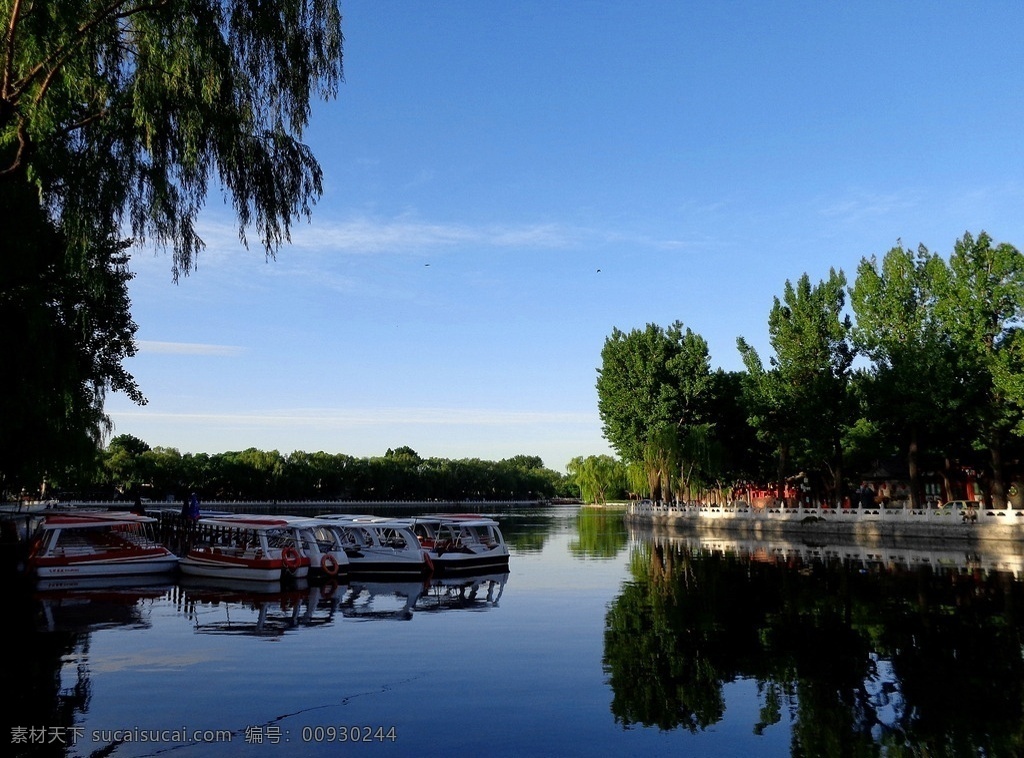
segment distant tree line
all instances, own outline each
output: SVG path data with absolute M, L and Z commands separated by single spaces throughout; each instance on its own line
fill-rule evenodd
M 814 285 L 806 273 L 793 283 L 788 280 L 767 317 L 771 354 L 766 362 L 742 336 L 737 341 L 745 372 L 711 371 L 706 340 L 677 321 L 666 328 L 653 324 L 625 333 L 615 328 L 604 344 L 597 385 L 604 434 L 621 459 L 578 458 L 570 464 L 587 499 L 603 499 L 608 491 L 623 490 L 660 499 L 703 499 L 726 496 L 739 481 L 771 482 L 783 498 L 787 480 L 813 481 L 821 501 L 839 504 L 854 482 L 883 461 L 895 461 L 909 481 L 910 504 L 922 505 L 922 476 L 927 471 L 941 477 L 948 497 L 957 473 L 970 468 L 994 507 L 1004 507 L 1017 484 L 1024 443 L 1024 257 L 1015 247 L 965 233 L 947 260 L 920 246 L 915 253 L 898 244 L 881 259 L 862 258 L 852 287 L 841 270 Z
M 538 456 L 521 455 L 495 462 L 476 459 L 422 458 L 408 446 L 388 450 L 383 456 L 360 458 L 348 455 L 297 451 L 288 454 L 251 448 L 238 452 L 183 454 L 174 448 L 152 447 L 137 437 L 125 434 L 114 437 L 100 454 L 97 467 L 85 478 L 70 477 L 51 483 L 51 492 L 65 497 L 92 498 L 133 497 L 137 495 L 158 500 L 177 499 L 194 490 L 205 499 L 238 500 L 497 500 L 546 500 L 566 491 L 565 476 L 545 467 Z

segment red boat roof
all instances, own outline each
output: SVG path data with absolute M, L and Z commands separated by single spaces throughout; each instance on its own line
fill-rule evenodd
M 66 512 L 46 514 L 43 528 L 72 527 L 78 526 L 82 527 L 95 526 L 109 524 L 142 523 L 149 523 L 156 522 L 155 518 L 127 512 Z
M 241 515 L 206 517 L 200 518 L 199 523 L 248 528 L 271 528 L 286 527 L 292 525 L 288 519 L 275 516 L 258 515 Z

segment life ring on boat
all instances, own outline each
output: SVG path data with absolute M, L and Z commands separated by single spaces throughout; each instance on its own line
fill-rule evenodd
M 282 549 L 281 556 L 282 561 L 285 568 L 291 571 L 297 569 L 300 563 L 300 557 L 298 552 L 293 546 L 289 546 Z
M 433 575 L 434 569 L 434 564 L 428 552 L 423 550 L 424 561 L 429 572 Z
M 339 561 L 330 553 L 325 553 L 321 559 L 321 568 L 328 575 L 333 576 L 337 574 L 339 570 Z

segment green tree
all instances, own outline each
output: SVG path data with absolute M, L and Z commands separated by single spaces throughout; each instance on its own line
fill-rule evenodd
M 122 492 L 127 492 L 145 483 L 147 479 L 143 459 L 144 454 L 151 450 L 149 445 L 142 440 L 132 435 L 123 434 L 113 437 L 108 444 L 102 456 L 102 464 L 109 483 Z
M 727 372 L 720 369 L 712 374 L 711 406 L 708 417 L 714 424 L 713 435 L 718 444 L 721 458 L 717 475 L 723 485 L 745 480 L 763 480 L 770 476 L 772 451 L 758 439 L 756 431 L 749 422 L 750 410 L 747 406 L 744 385 L 747 379 L 747 372 Z
M 540 470 L 544 468 L 543 460 L 540 456 L 520 454 L 512 457 L 508 459 L 504 459 L 509 465 L 521 470 Z
M 177 449 L 158 446 L 150 450 L 145 451 L 141 456 L 141 467 L 144 474 L 143 483 L 151 486 L 153 496 L 157 499 L 163 499 L 168 496 L 182 496 L 184 492 L 183 457 Z
M 792 449 L 798 439 L 800 427 L 796 415 L 790 412 L 793 402 L 789 386 L 778 367 L 766 368 L 756 350 L 746 342 L 742 336 L 736 341 L 746 371 L 742 385 L 744 405 L 749 411 L 748 421 L 756 431 L 758 440 L 774 448 L 776 455 L 776 468 L 777 498 L 782 499 L 784 495 L 784 483 Z
M 390 459 L 402 466 L 406 466 L 415 467 L 422 463 L 422 459 L 416 451 L 408 446 L 401 446 L 395 449 L 388 449 L 385 454 L 385 458 Z
M 626 484 L 630 497 L 641 498 L 652 496 L 650 484 L 646 472 L 645 467 L 642 461 L 632 461 L 625 464 L 626 468 Z
M 567 468 L 570 477 L 579 490 L 580 498 L 587 503 L 605 503 L 610 492 L 620 493 L 626 487 L 626 470 L 624 464 L 611 456 L 605 455 L 594 455 L 585 457 L 578 456 L 569 461 Z
M 991 471 L 990 496 L 994 507 L 1001 508 L 1007 505 L 1003 453 L 1008 432 L 1021 427 L 1022 417 L 1015 390 L 1024 369 L 1018 330 L 1024 318 L 1024 255 L 1007 243 L 993 244 L 992 238 L 983 232 L 976 239 L 968 233 L 955 243 L 949 264 L 950 275 L 940 290 L 937 308 L 944 327 L 951 337 L 957 361 L 957 376 L 963 392 L 972 402 L 964 407 L 976 429 L 975 444 L 988 452 Z
M 209 190 L 209 180 L 215 176 L 233 203 L 243 241 L 249 224 L 255 225 L 269 256 L 287 239 L 292 219 L 305 213 L 321 191 L 321 172 L 310 150 L 299 141 L 310 114 L 311 98 L 335 95 L 342 75 L 340 13 L 334 0 L 277 0 L 271 5 L 243 0 L 2 0 L 4 68 L 0 77 L 0 175 L 11 181 L 31 181 L 73 244 L 125 222 L 138 240 L 149 239 L 172 250 L 174 276 L 189 271 L 203 243 L 193 226 Z
M 121 229 L 131 230 L 132 242 L 170 251 L 173 279 L 190 272 L 203 245 L 194 225 L 214 181 L 233 207 L 243 244 L 253 227 L 269 257 L 288 239 L 293 220 L 307 215 L 321 191 L 321 171 L 309 148 L 300 141 L 314 98 L 334 96 L 342 77 L 340 13 L 334 0 L 277 0 L 272 3 L 223 0 L 0 0 L 0 225 L 6 231 L 0 297 L 4 320 L 4 356 L 44 372 L 42 382 L 29 375 L 5 401 L 2 420 L 5 440 L 29 440 L 21 454 L 3 457 L 4 474 L 29 475 L 92 450 L 110 425 L 102 412 L 105 391 L 125 391 L 136 403 L 144 400 L 121 361 L 134 354 L 134 326 L 125 287 L 129 275 Z
M 673 481 L 679 457 L 679 434 L 676 426 L 662 425 L 649 432 L 644 448 L 642 462 L 648 481 L 648 487 L 655 501 L 673 501 Z
M 850 290 L 852 308 L 856 316 L 853 338 L 856 345 L 872 362 L 870 389 L 865 395 L 869 417 L 899 439 L 906 456 L 913 507 L 920 507 L 923 497 L 919 459 L 922 441 L 939 439 L 938 432 L 951 429 L 962 399 L 954 372 L 955 356 L 950 341 L 939 320 L 937 308 L 940 290 L 949 273 L 941 258 L 920 245 L 916 255 L 898 244 L 881 259 L 862 259 L 854 286 Z
M 678 480 L 676 489 L 685 500 L 693 500 L 708 491 L 718 480 L 722 470 L 723 452 L 721 443 L 714 437 L 714 423 L 705 423 L 690 426 L 680 438 L 678 450 Z
M 4 227 L 0 272 L 0 354 L 18 376 L 0 396 L 0 481 L 3 489 L 36 488 L 46 475 L 52 478 L 68 467 L 91 466 L 110 424 L 102 409 L 107 391 L 122 391 L 138 403 L 145 402 L 135 382 L 120 365 L 123 358 L 134 354 L 135 325 L 130 316 L 127 286 L 130 279 L 124 245 L 111 235 L 96 240 L 80 255 L 68 256 L 66 236 L 38 205 L 38 197 L 27 184 L 0 183 L 0 221 Z
M 846 280 L 844 274 L 832 269 L 828 279 L 812 286 L 806 273 L 794 285 L 787 279 L 782 300 L 776 297 L 768 321 L 770 342 L 775 354 L 771 359 L 772 371 L 765 371 L 757 354 L 741 337 L 738 346 L 751 376 L 750 393 L 758 426 L 768 436 L 776 440 L 780 452 L 779 489 L 783 488 L 783 463 L 787 452 L 796 443 L 802 445 L 799 453 L 803 463 L 827 469 L 830 474 L 833 501 L 837 504 L 842 496 L 843 468 L 842 434 L 851 421 L 850 369 L 855 353 L 850 339 L 851 321 L 844 313 Z
M 660 499 L 662 487 L 671 490 L 671 479 L 679 472 L 678 446 L 676 441 L 694 427 L 705 422 L 711 397 L 712 383 L 707 342 L 677 320 L 666 329 L 649 323 L 643 331 L 636 329 L 627 334 L 616 328 L 604 344 L 597 383 L 598 405 L 605 436 L 624 461 L 646 461 L 653 497 Z

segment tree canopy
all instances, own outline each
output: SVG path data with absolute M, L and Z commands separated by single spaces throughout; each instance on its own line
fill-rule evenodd
M 783 299 L 776 297 L 768 319 L 770 342 L 775 354 L 771 359 L 772 370 L 766 375 L 759 373 L 761 361 L 741 337 L 738 346 L 753 380 L 750 385 L 756 405 L 766 409 L 773 422 L 765 427 L 765 432 L 774 436 L 781 454 L 794 444 L 802 444 L 806 458 L 830 469 L 835 497 L 840 497 L 842 486 L 842 456 L 841 437 L 850 413 L 848 390 L 854 349 L 850 341 L 851 320 L 844 312 L 846 279 L 843 273 L 832 270 L 828 278 L 813 286 L 807 274 L 802 275 L 795 285 L 786 280 Z
M 1008 243 L 994 244 L 990 236 L 983 232 L 976 238 L 967 233 L 957 241 L 949 262 L 949 276 L 945 280 L 936 309 L 953 343 L 961 389 L 971 401 L 964 409 L 975 430 L 974 446 L 988 451 L 992 480 L 992 495 L 997 507 L 1004 504 L 1003 450 L 1010 432 L 1022 427 L 1021 406 L 1015 401 L 1014 390 L 1024 370 L 1021 352 L 1019 331 L 1024 318 L 1024 254 Z
M 706 344 L 677 321 L 667 329 L 652 325 L 626 333 L 616 328 L 605 342 L 598 382 L 599 407 L 606 437 L 625 462 L 630 489 L 658 498 L 721 499 L 724 484 L 776 482 L 778 498 L 787 498 L 797 477 L 805 493 L 812 487 L 820 499 L 838 504 L 851 490 L 845 473 L 852 462 L 858 478 L 909 480 L 909 505 L 921 505 L 925 499 L 982 496 L 994 507 L 1004 508 L 1011 494 L 1019 508 L 1024 483 L 1024 301 L 1024 256 L 1010 244 L 996 243 L 984 231 L 976 237 L 968 233 L 956 241 L 948 261 L 920 246 L 915 253 L 898 244 L 881 258 L 862 258 L 852 287 L 837 269 L 814 285 L 808 274 L 786 281 L 766 318 L 771 354 L 764 360 L 742 336 L 737 341 L 745 372 L 708 372 Z M 777 464 L 773 474 L 766 465 L 772 456 Z M 857 320 L 846 311 L 847 295 Z M 968 477 L 973 481 L 973 494 L 966 491 Z M 922 466 L 932 475 L 924 484 Z
M 923 443 L 939 444 L 943 433 L 949 435 L 964 399 L 955 371 L 956 354 L 936 311 L 942 285 L 948 276 L 948 269 L 940 257 L 931 253 L 922 245 L 915 254 L 899 245 L 890 250 L 879 262 L 875 257 L 863 259 L 858 267 L 857 279 L 851 290 L 851 304 L 856 316 L 854 343 L 872 361 L 873 369 L 865 396 L 869 417 L 888 434 L 895 437 L 906 453 L 912 503 L 919 506 L 920 482 L 919 450 Z
M 5 486 L 28 482 L 94 450 L 109 427 L 102 405 L 106 391 L 122 391 L 139 404 L 145 397 L 122 363 L 135 352 L 135 330 L 127 292 L 129 247 L 146 244 L 170 253 L 173 280 L 192 271 L 203 244 L 195 225 L 209 194 L 217 185 L 234 212 L 242 245 L 254 228 L 268 257 L 289 239 L 292 221 L 308 214 L 321 192 L 322 172 L 309 148 L 300 141 L 315 98 L 335 96 L 342 77 L 341 17 L 335 0 L 21 0 L 0 0 L 0 226 L 4 231 L 4 259 L 0 265 L 0 315 L 5 320 L 4 355 L 26 378 L 3 402 L 4 447 L 0 470 Z
M 142 393 L 120 362 L 135 353 L 134 336 L 136 327 L 130 315 L 127 287 L 130 277 L 124 243 L 113 237 L 95 240 L 82 256 L 68 256 L 65 235 L 45 214 L 28 186 L 0 183 L 0 208 L 18 220 L 7 225 L 3 235 L 3 258 L 0 269 L 0 354 L 19 381 L 9 382 L 0 397 L 0 418 L 5 433 L 0 434 L 0 483 L 4 489 L 36 488 L 47 474 L 54 475 L 62 468 L 89 465 L 109 426 L 102 409 L 106 391 L 122 391 L 138 403 L 145 402 Z
M 254 224 L 269 255 L 288 239 L 291 220 L 306 213 L 321 191 L 321 171 L 309 149 L 299 141 L 314 97 L 334 95 L 341 80 L 342 38 L 339 13 L 335 0 L 276 0 L 270 3 L 233 0 L 2 0 L 0 99 L 0 174 L 6 181 L 29 181 L 37 188 L 44 207 L 61 226 L 71 246 L 128 227 L 137 242 L 147 240 L 171 250 L 174 277 L 189 271 L 203 243 L 194 226 L 215 177 L 235 210 L 243 242 L 249 225 Z
M 635 329 L 627 334 L 615 328 L 602 349 L 602 367 L 597 371 L 598 406 L 606 437 L 619 454 L 628 460 L 640 460 L 652 435 L 658 429 L 698 423 L 703 420 L 711 380 L 707 342 L 677 320 L 666 328 L 650 323 L 643 330 Z

